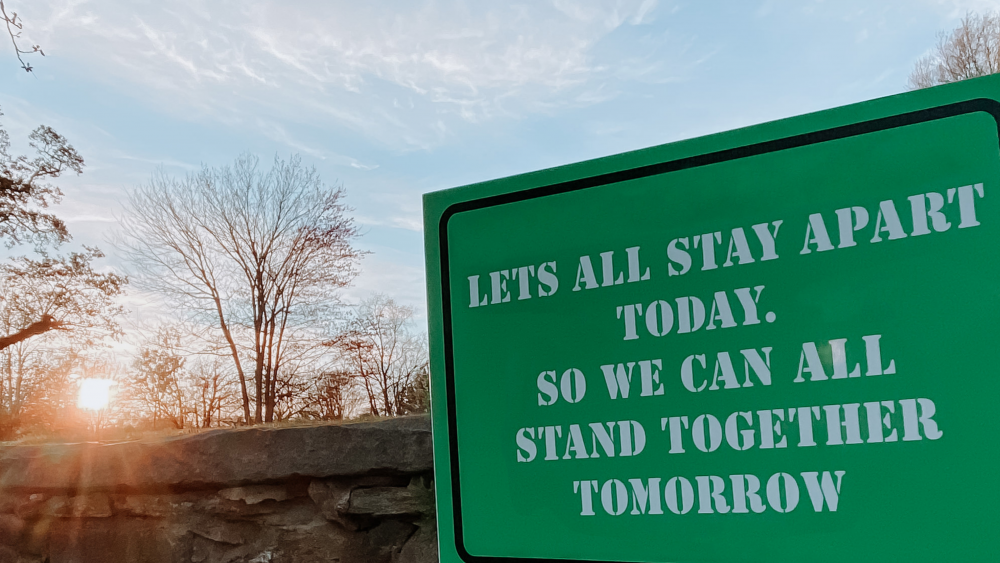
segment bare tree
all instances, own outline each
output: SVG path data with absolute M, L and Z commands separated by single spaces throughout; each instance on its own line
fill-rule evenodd
M 109 407 L 96 412 L 78 408 L 78 393 L 81 380 L 95 378 L 121 380 L 123 373 L 119 364 L 108 354 L 91 346 L 76 347 L 60 333 L 59 342 L 39 346 L 39 340 L 25 342 L 4 351 L 19 356 L 17 350 L 23 347 L 33 348 L 38 357 L 20 356 L 28 360 L 23 367 L 34 374 L 22 380 L 22 387 L 25 391 L 25 398 L 16 417 L 10 418 L 4 413 L 0 418 L 0 427 L 5 438 L 21 435 L 37 433 L 69 440 L 92 439 L 92 432 L 121 422 L 121 413 L 113 400 Z M 44 339 L 53 339 L 55 335 L 49 335 Z
M 197 362 L 195 368 L 189 371 L 190 375 L 190 385 L 193 396 L 191 412 L 194 416 L 195 424 L 202 428 L 208 428 L 214 425 L 219 425 L 226 419 L 226 414 L 234 404 L 235 393 L 230 376 L 219 358 L 214 357 L 209 360 Z
M 422 369 L 417 372 L 410 383 L 404 390 L 402 398 L 399 403 L 399 409 L 398 414 L 405 415 L 410 414 L 425 413 L 429 411 L 430 405 L 429 372 L 427 363 L 425 363 Z
M 157 422 L 167 421 L 175 428 L 184 428 L 187 411 L 186 399 L 182 384 L 187 375 L 185 368 L 186 359 L 179 351 L 181 336 L 174 327 L 161 326 L 155 336 L 143 345 L 133 363 L 133 376 L 127 381 L 129 398 L 141 405 L 143 411 L 150 415 L 153 428 L 157 428 Z
M 286 161 L 276 157 L 270 170 L 260 170 L 258 158 L 243 154 L 232 166 L 209 168 L 183 178 L 172 178 L 161 172 L 130 193 L 117 244 L 135 266 L 140 286 L 168 297 L 178 311 L 190 312 L 199 322 L 211 324 L 233 363 L 239 381 L 245 423 L 273 422 L 289 342 L 327 325 L 337 303 L 337 290 L 353 280 L 361 253 L 351 245 L 358 232 L 343 203 L 344 190 L 326 188 L 315 169 L 304 167 L 297 155 Z
M 939 33 L 937 45 L 933 53 L 918 60 L 909 77 L 908 86 L 912 90 L 983 76 L 1000 72 L 1000 12 L 992 12 L 980 15 L 969 12 L 962 20 L 959 26 L 949 33 Z
M 124 313 L 124 308 L 116 304 L 115 299 L 123 294 L 127 279 L 113 272 L 101 273 L 94 270 L 93 261 L 104 257 L 103 253 L 95 248 L 84 246 L 83 252 L 73 252 L 66 256 L 49 256 L 43 252 L 40 258 L 13 257 L 8 264 L 0 265 L 0 307 L 5 315 L 0 325 L 9 332 L 16 327 L 27 326 L 19 331 L 0 338 L 0 351 L 24 340 L 52 329 L 73 330 L 76 338 L 92 343 L 94 338 L 121 335 L 118 317 Z M 44 330 L 36 328 L 43 323 L 48 324 Z M 40 317 L 42 321 L 30 322 Z
M 9 256 L 0 267 L 0 416 L 9 428 L 19 425 L 25 408 L 36 402 L 52 400 L 51 391 L 60 380 L 67 390 L 69 371 L 79 359 L 78 351 L 85 347 L 92 347 L 105 336 L 117 337 L 121 333 L 117 318 L 124 310 L 114 302 L 123 293 L 127 278 L 116 274 L 96 272 L 92 264 L 104 256 L 99 249 L 87 247 L 67 255 L 53 255 L 50 251 L 71 239 L 65 223 L 47 209 L 61 200 L 62 191 L 47 182 L 67 172 L 81 173 L 84 161 L 66 139 L 47 126 L 39 126 L 28 137 L 29 144 L 36 153 L 33 157 L 11 154 L 8 133 L 0 127 L 0 237 L 11 250 L 26 244 L 34 245 L 35 257 Z M 19 21 L 0 10 L 10 26 Z
M 83 160 L 66 139 L 47 126 L 40 126 L 29 135 L 29 145 L 38 153 L 34 158 L 11 154 L 9 137 L 6 131 L 0 128 L 0 236 L 10 248 L 22 243 L 34 243 L 37 252 L 43 252 L 44 245 L 58 245 L 69 240 L 70 236 L 63 221 L 45 209 L 61 200 L 62 194 L 58 187 L 45 183 L 49 179 L 55 178 L 66 172 L 82 172 Z M 50 312 L 44 312 L 35 317 L 23 320 L 22 324 L 9 326 L 7 336 L 0 338 L 0 350 L 52 330 L 65 327 L 61 320 Z M 59 264 L 59 259 L 51 259 L 44 255 L 42 261 L 34 264 L 23 264 L 37 271 L 47 268 L 53 272 Z M 97 249 L 87 249 L 86 253 L 75 256 L 88 259 L 103 257 Z
M 124 291 L 125 279 L 114 273 L 100 273 L 93 270 L 92 261 L 103 256 L 98 250 L 86 247 L 84 252 L 62 257 L 43 256 L 39 259 L 17 257 L 0 266 L 0 332 L 9 335 L 0 338 L 0 418 L 9 421 L 8 426 L 16 426 L 25 407 L 38 400 L 51 385 L 53 378 L 63 377 L 76 360 L 73 350 L 94 349 L 103 338 L 120 336 L 121 330 L 118 320 L 124 309 L 115 302 Z M 45 330 L 34 331 L 38 323 L 46 323 Z
M 294 417 L 315 418 L 305 412 L 311 395 L 314 390 L 314 382 L 321 372 L 332 370 L 334 357 L 329 348 L 322 346 L 323 341 L 301 330 L 289 335 L 288 342 L 284 347 L 282 364 L 283 368 L 273 382 L 274 390 L 274 421 L 286 420 Z
M 191 326 L 183 323 L 161 322 L 137 342 L 138 349 L 127 376 L 122 378 L 122 395 L 120 400 L 134 425 L 149 428 L 162 428 L 164 424 L 174 428 L 207 428 L 243 419 L 234 373 L 227 358 L 203 352 Z
M 4 1 L 0 0 L 0 14 L 4 21 L 13 46 L 17 57 L 23 69 L 27 72 L 31 72 L 33 68 L 23 60 L 22 55 L 36 53 L 46 56 L 39 45 L 34 45 L 29 49 L 22 49 L 18 44 L 18 39 L 20 39 L 23 29 L 23 24 L 17 13 L 13 11 L 8 15 Z
M 299 413 L 302 417 L 321 420 L 342 420 L 350 416 L 360 404 L 359 397 L 355 392 L 354 379 L 350 371 L 338 369 L 316 374 L 310 381 L 310 388 L 304 399 L 302 408 Z
M 407 411 L 406 401 L 409 390 L 427 368 L 426 343 L 421 336 L 412 334 L 411 325 L 413 313 L 412 308 L 401 305 L 384 294 L 375 294 L 359 305 L 344 332 L 327 344 L 340 350 L 351 374 L 360 381 L 368 397 L 369 411 L 376 416 L 397 416 Z

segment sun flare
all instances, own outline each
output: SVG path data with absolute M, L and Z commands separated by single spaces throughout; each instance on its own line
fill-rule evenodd
M 114 381 L 109 379 L 82 379 L 80 383 L 78 402 L 80 408 L 97 411 L 106 408 L 110 401 L 111 388 L 114 384 Z

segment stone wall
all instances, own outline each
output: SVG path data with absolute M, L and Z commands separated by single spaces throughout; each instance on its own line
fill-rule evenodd
M 379 422 L 324 426 L 217 430 L 174 438 L 114 444 L 74 444 L 0 447 L 0 562 L 51 563 L 87 562 L 300 563 L 323 562 L 408 563 L 437 562 L 430 425 L 426 417 L 408 417 Z

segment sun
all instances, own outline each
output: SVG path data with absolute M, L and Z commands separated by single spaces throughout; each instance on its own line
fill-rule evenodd
M 114 381 L 109 379 L 81 379 L 80 384 L 78 403 L 80 408 L 98 411 L 107 407 L 110 401 L 111 387 L 114 385 Z

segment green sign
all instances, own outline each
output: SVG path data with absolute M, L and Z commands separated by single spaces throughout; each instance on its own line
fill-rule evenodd
M 1000 79 L 991 77 L 870 102 L 583 163 L 429 194 L 425 198 L 433 415 L 441 561 L 554 560 L 653 562 L 1000 561 L 1000 442 L 995 429 L 1000 422 L 1000 252 Z

